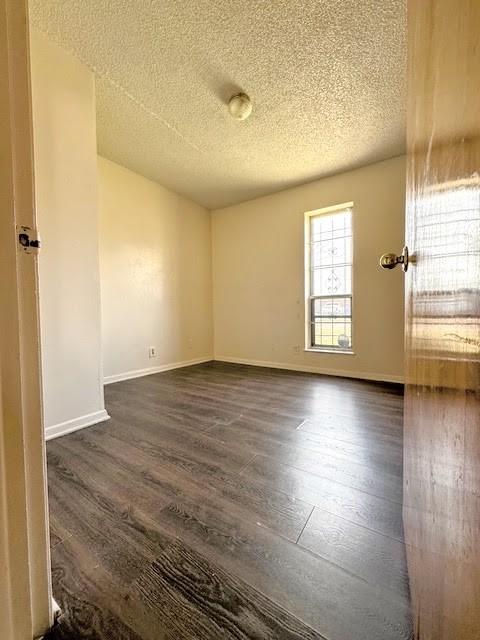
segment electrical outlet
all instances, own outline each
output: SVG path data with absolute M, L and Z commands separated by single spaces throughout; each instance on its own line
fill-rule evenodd
M 293 351 L 295 354 L 299 354 L 301 350 L 301 347 L 299 345 L 295 345 L 294 347 L 293 345 Z
M 149 354 L 149 358 L 153 358 L 157 356 L 156 347 L 154 346 L 150 346 L 148 352 Z

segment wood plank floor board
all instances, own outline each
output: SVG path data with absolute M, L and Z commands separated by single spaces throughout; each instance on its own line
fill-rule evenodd
M 338 437 L 343 435 L 345 440 L 356 439 L 366 440 L 373 435 L 377 438 L 377 442 L 394 447 L 401 448 L 403 439 L 402 427 L 400 422 L 394 427 L 391 422 L 388 428 L 382 428 L 367 417 L 363 417 L 359 416 L 355 418 L 348 416 L 340 416 L 336 415 L 331 411 L 329 412 L 325 411 L 309 417 L 299 427 L 299 429 L 309 433 L 322 435 L 333 434 Z
M 197 423 L 186 420 L 179 420 L 163 413 L 145 409 L 139 403 L 135 408 L 124 406 L 120 408 L 111 409 L 111 414 L 115 421 L 130 428 L 129 438 L 131 442 L 141 438 L 151 438 L 152 443 L 163 449 L 169 449 L 189 454 L 208 463 L 214 463 L 222 465 L 232 471 L 236 471 L 243 467 L 252 455 L 250 451 L 245 451 L 240 447 L 233 447 L 227 446 L 215 439 L 208 437 Z M 161 428 L 158 427 L 161 420 Z M 104 428 L 108 431 L 108 425 Z
M 159 531 L 145 528 L 143 516 L 136 508 L 124 505 L 111 496 L 94 489 L 80 475 L 68 468 L 67 464 L 57 455 L 49 455 L 49 496 L 51 513 L 58 527 L 63 526 L 66 530 L 62 544 L 69 541 L 73 538 L 81 542 L 116 579 L 125 584 L 134 580 L 144 568 L 145 564 L 152 561 L 169 542 L 169 537 Z
M 293 498 L 299 499 L 314 505 L 328 512 L 403 542 L 403 530 L 401 505 L 345 485 L 302 470 L 279 463 L 274 460 L 261 456 L 257 456 L 241 471 L 252 480 L 280 490 Z
M 306 414 L 300 411 L 298 415 L 292 415 L 287 412 L 280 411 L 277 406 L 267 407 L 266 403 L 262 403 L 262 407 L 247 407 L 242 414 L 242 416 L 238 416 L 235 421 L 229 424 L 246 422 L 253 426 L 261 432 L 269 432 L 273 430 L 278 431 L 294 431 L 306 419 Z
M 395 435 L 402 424 L 403 408 L 398 405 L 398 399 L 381 405 L 373 399 L 369 401 L 364 399 L 360 402 L 354 402 L 353 406 L 345 405 L 342 397 L 329 396 L 313 399 L 296 397 L 292 400 L 285 397 L 279 397 L 277 393 L 268 393 L 262 385 L 263 400 L 259 403 L 257 398 L 253 399 L 243 391 L 235 389 L 235 393 L 225 394 L 216 402 L 230 402 L 232 407 L 239 405 L 253 417 L 257 413 L 257 419 L 262 420 L 262 413 L 266 414 L 266 418 L 269 422 L 271 418 L 270 413 L 275 413 L 280 417 L 293 419 L 316 418 L 332 412 L 345 422 L 367 423 L 371 427 L 391 435 Z M 193 397 L 201 392 L 190 392 L 186 392 Z
M 316 420 L 308 419 L 295 419 L 287 428 L 275 420 L 276 415 L 272 415 L 270 421 L 265 420 L 260 421 L 247 413 L 228 423 L 210 424 L 209 432 L 214 427 L 232 426 L 249 430 L 262 435 L 283 439 L 302 438 L 308 438 L 312 441 L 319 437 L 328 437 L 362 446 L 374 446 L 374 450 L 388 452 L 398 456 L 402 450 L 402 432 L 399 426 L 397 434 L 386 434 L 365 422 L 336 418 L 330 414 L 325 414 L 325 418 Z
M 351 465 L 363 476 L 370 477 L 375 474 L 383 476 L 396 487 L 398 483 L 402 484 L 402 454 L 398 458 L 383 452 L 382 454 L 371 451 L 367 448 L 326 437 L 319 437 L 312 440 L 304 438 L 304 433 L 300 438 L 294 437 L 290 440 L 285 442 L 286 446 L 274 448 L 269 452 L 268 447 L 260 447 L 257 453 L 276 458 L 288 464 L 314 472 L 319 466 L 321 460 L 326 459 L 341 468 L 346 464 Z M 291 456 L 283 456 L 286 448 L 291 452 Z
M 84 638 L 93 638 L 100 640 L 155 640 L 187 638 L 208 640 L 262 638 L 274 640 L 324 640 L 320 635 L 259 592 L 213 565 L 177 540 L 173 540 L 156 559 L 146 565 L 134 582 L 124 585 L 116 583 L 114 577 L 98 563 L 90 548 L 73 538 L 52 552 L 53 582 L 63 614 L 59 626 L 47 636 L 48 640 L 62 640 Z
M 207 640 L 247 640 L 251 638 L 261 638 L 267 640 L 325 640 L 322 636 L 244 582 L 224 571 L 218 565 L 214 565 L 177 539 L 156 561 L 149 565 L 132 587 L 128 598 L 142 603 L 143 616 L 134 620 L 146 640 L 156 640 L 160 637 L 175 640 L 186 637 Z
M 139 405 L 142 401 L 145 407 L 162 410 L 162 413 L 169 413 L 202 423 L 228 423 L 235 419 L 244 410 L 244 406 L 230 402 L 224 401 L 220 398 L 216 400 L 206 398 L 205 395 L 197 394 L 192 394 L 185 390 L 180 393 L 162 393 L 160 402 L 159 397 L 160 389 L 154 387 L 150 389 L 143 388 L 136 391 Z
M 365 465 L 333 458 L 327 454 L 316 453 L 316 461 L 313 460 L 314 456 L 304 456 L 295 449 L 296 456 L 291 455 L 289 465 L 303 471 L 373 495 L 378 497 L 402 504 L 403 486 L 401 478 L 381 469 L 372 469 Z M 278 458 L 271 462 L 280 462 Z
M 136 506 L 140 511 L 153 515 L 158 514 L 179 493 L 163 491 L 158 485 L 152 486 L 146 481 L 144 471 L 139 465 L 115 456 L 115 452 L 104 448 L 97 444 L 94 438 L 89 438 L 82 432 L 71 437 L 59 439 L 55 444 L 55 452 L 62 460 L 65 467 L 74 467 L 74 472 L 81 477 L 84 484 L 93 495 L 100 486 L 104 497 L 115 503 L 115 508 L 128 509 Z M 57 487 L 51 483 L 51 493 L 55 492 Z
M 401 503 L 403 495 L 403 485 L 402 480 L 395 465 L 383 468 L 379 465 L 366 464 L 351 457 L 347 460 L 332 456 L 330 450 L 324 450 L 322 439 L 319 445 L 314 448 L 312 454 L 306 458 L 314 461 L 309 470 L 321 476 L 360 490 Z M 207 431 L 206 435 L 217 438 L 224 442 L 231 439 L 232 435 L 237 437 L 246 431 L 253 434 L 254 439 L 262 439 L 261 433 L 256 430 L 254 425 L 249 424 L 247 429 L 244 428 L 245 422 L 238 421 L 229 426 L 216 425 Z M 292 444 L 296 446 L 287 448 L 291 458 L 291 452 L 296 452 L 296 458 L 301 464 L 303 450 L 307 448 L 302 434 L 291 432 L 286 434 L 273 436 L 278 442 Z M 262 454 L 262 447 L 250 443 L 250 449 L 253 453 Z M 280 458 L 282 451 L 277 450 L 276 459 Z M 267 438 L 263 438 L 263 442 L 268 442 Z M 300 450 L 296 449 L 300 444 Z
M 226 447 L 247 449 L 252 454 L 256 453 L 271 457 L 276 457 L 288 464 L 288 451 L 294 452 L 294 459 L 310 454 L 314 459 L 317 452 L 330 457 L 362 464 L 370 468 L 386 472 L 402 479 L 403 469 L 403 457 L 397 446 L 394 450 L 387 450 L 384 446 L 380 447 L 374 443 L 369 447 L 366 438 L 363 445 L 355 444 L 327 436 L 316 436 L 296 429 L 294 433 L 272 434 L 259 433 L 255 429 L 246 424 L 242 426 L 237 422 L 234 428 L 230 429 L 230 425 L 213 425 L 205 431 L 204 435 L 216 439 Z
M 225 509 L 235 509 L 244 518 L 257 522 L 292 540 L 297 539 L 313 509 L 313 505 L 289 497 L 282 493 L 252 482 L 247 477 L 228 472 L 215 465 L 192 459 L 157 446 L 145 439 L 137 440 L 134 446 L 130 443 L 130 430 L 118 421 L 112 425 L 105 425 L 100 429 L 77 436 L 81 443 L 81 448 L 76 443 L 69 448 L 76 453 L 76 466 L 96 484 L 101 483 L 106 471 L 111 475 L 116 465 L 142 478 L 143 490 L 140 500 L 146 494 L 150 503 L 157 499 L 157 492 L 162 500 L 177 500 L 189 496 L 201 501 L 213 501 L 222 504 Z M 159 514 L 157 507 L 154 513 Z
M 372 475 L 378 473 L 384 474 L 388 477 L 401 478 L 403 469 L 402 454 L 397 448 L 393 450 L 374 442 L 369 449 L 367 437 L 361 445 L 325 436 L 318 436 L 297 430 L 286 432 L 279 432 L 273 431 L 269 433 L 258 431 L 253 424 L 240 420 L 230 425 L 213 425 L 204 432 L 205 436 L 216 439 L 226 447 L 248 449 L 249 452 L 274 457 L 282 457 L 286 449 L 298 453 L 297 458 L 301 459 L 303 452 L 310 452 L 312 458 L 319 460 L 321 456 L 331 458 L 333 463 L 337 459 L 365 468 L 364 473 Z
M 333 395 L 347 397 L 371 397 L 378 401 L 384 398 L 403 398 L 403 389 L 401 385 L 393 383 L 367 381 L 349 378 L 343 378 L 309 373 L 277 370 L 268 368 L 223 363 L 223 371 L 221 368 L 222 362 L 215 361 L 209 365 L 214 373 L 222 373 L 223 378 L 234 382 L 246 383 L 250 382 L 255 385 L 261 384 L 263 389 L 267 392 L 276 393 L 282 398 L 289 398 L 293 401 L 297 398 L 309 398 L 331 393 Z M 207 364 L 202 372 L 207 375 Z M 278 394 L 278 389 L 281 384 L 282 393 Z M 186 375 L 194 375 L 190 373 Z
M 261 422 L 263 413 L 266 420 L 270 421 L 269 413 L 275 413 L 286 418 L 314 418 L 333 413 L 344 422 L 367 423 L 373 428 L 386 433 L 395 434 L 398 427 L 402 425 L 403 407 L 397 407 L 398 403 L 381 406 L 373 401 L 369 402 L 364 401 L 347 404 L 339 397 L 338 399 L 331 396 L 320 398 L 316 397 L 310 400 L 297 398 L 289 404 L 285 399 L 281 403 L 274 395 L 271 400 L 248 409 L 247 413 Z
M 336 408 L 346 398 L 356 400 L 357 403 L 367 403 L 370 408 L 373 401 L 376 406 L 391 406 L 395 413 L 400 411 L 398 399 L 403 393 L 401 386 L 387 383 L 376 383 L 347 379 L 341 379 L 311 374 L 292 373 L 258 368 L 252 374 L 252 367 L 240 365 L 233 365 L 236 369 L 236 373 L 232 373 L 232 365 L 225 365 L 221 381 L 219 379 L 220 363 L 214 362 L 209 372 L 208 365 L 200 365 L 197 372 L 192 371 L 194 367 L 161 374 L 165 376 L 160 380 L 158 376 L 149 376 L 149 385 L 154 385 L 159 389 L 167 387 L 175 391 L 179 384 L 195 393 L 200 390 L 209 397 L 212 390 L 222 391 L 221 398 L 227 396 L 239 399 L 244 392 L 258 399 L 258 384 L 262 385 L 262 406 L 274 405 L 277 410 L 283 407 L 290 413 L 295 406 L 300 406 L 300 416 L 305 413 L 305 403 L 314 399 L 332 399 Z M 278 384 L 282 385 L 282 394 L 278 394 Z M 319 378 L 322 382 L 322 389 L 318 387 Z
M 123 588 L 109 574 L 89 547 L 75 537 L 71 537 L 54 548 L 51 553 L 53 591 L 57 602 L 61 609 L 60 621 L 44 639 L 49 640 L 144 640 L 134 629 L 124 622 L 123 612 L 125 599 Z
M 401 528 L 402 398 L 400 386 L 211 362 L 106 386 L 106 407 L 113 419 L 47 443 L 54 592 L 64 611 L 63 621 L 51 639 L 189 640 L 246 639 L 411 640 L 411 624 Z
M 378 497 L 388 499 L 401 504 L 403 495 L 403 485 L 401 476 L 392 472 L 391 466 L 386 469 L 377 464 L 374 469 L 371 464 L 363 464 L 356 460 L 339 458 L 331 455 L 329 451 L 323 451 L 321 446 L 314 451 L 295 446 L 296 447 L 277 447 L 272 456 L 267 447 L 267 456 L 273 464 L 277 462 L 289 465 L 316 475 L 371 494 Z M 206 435 L 216 437 L 224 442 L 231 441 L 225 434 L 227 430 L 235 434 L 237 438 L 244 432 L 235 424 L 227 427 L 218 425 L 207 431 Z M 260 444 L 256 446 L 255 442 L 260 439 L 263 444 L 268 443 L 267 439 L 259 437 L 254 430 L 253 441 L 249 439 L 245 441 L 239 439 L 241 446 L 247 446 L 251 452 L 261 456 L 265 451 L 265 447 Z M 283 443 L 297 444 L 298 440 L 294 437 L 279 440 Z M 397 469 L 394 465 L 393 472 Z
M 403 449 L 401 443 L 387 443 L 378 441 L 375 434 L 367 432 L 360 437 L 356 434 L 353 443 L 348 433 L 343 430 L 339 432 L 334 431 L 318 433 L 308 431 L 300 426 L 296 431 L 294 441 L 297 446 L 320 452 L 324 451 L 332 455 L 339 453 L 350 460 L 365 464 L 373 468 L 385 467 L 385 470 L 403 476 Z
M 320 434 L 305 431 L 300 428 L 294 430 L 262 429 L 244 419 L 239 419 L 230 424 L 214 424 L 204 431 L 206 435 L 216 438 L 228 446 L 232 446 L 234 438 L 238 434 L 238 441 L 240 445 L 250 437 L 254 437 L 259 441 L 285 443 L 290 445 L 322 452 L 326 442 L 342 443 L 346 446 L 353 446 L 357 451 L 366 450 L 372 454 L 372 458 L 366 463 L 372 467 L 378 458 L 398 466 L 402 464 L 403 456 L 400 443 L 382 442 L 375 433 L 363 432 L 352 432 L 332 430 L 327 430 Z
M 230 514 L 216 510 L 212 511 L 204 505 L 184 504 L 173 504 L 165 509 L 161 524 L 173 535 L 180 537 L 184 543 L 258 590 L 328 638 L 334 640 L 398 640 L 411 638 L 411 628 L 408 608 L 402 599 L 388 596 L 366 582 L 317 556 L 286 540 L 272 534 L 269 530 L 232 518 Z
M 189 414 L 185 414 L 181 409 L 176 409 L 171 407 L 158 405 L 143 397 L 132 390 L 130 391 L 136 395 L 136 410 L 150 416 L 157 421 L 160 415 L 163 421 L 172 425 L 182 426 L 182 424 L 192 427 L 199 433 L 218 423 L 227 424 L 231 421 L 229 420 L 218 421 L 214 416 L 202 416 Z M 122 419 L 131 419 L 132 412 L 132 408 L 124 404 L 125 396 L 112 400 L 112 394 L 110 394 L 109 406 L 111 417 Z
M 174 395 L 178 394 L 179 384 L 182 388 L 182 396 L 190 400 L 223 406 L 229 411 L 237 409 L 243 410 L 247 407 L 261 406 L 261 400 L 258 396 L 258 391 L 254 386 L 246 387 L 240 385 L 218 384 L 211 380 L 203 381 L 202 379 L 179 375 L 170 380 L 160 379 L 156 376 L 150 376 L 148 380 L 141 379 L 136 388 L 142 395 L 147 394 L 154 398 L 167 393 Z M 114 393 L 114 389 L 107 391 Z
M 406 555 L 404 543 L 382 535 L 320 509 L 316 507 L 309 519 L 298 541 L 299 545 L 332 562 L 363 579 L 372 585 L 384 589 L 388 589 L 408 603 L 409 599 L 408 576 L 406 564 Z
M 136 502 L 143 501 L 144 505 L 154 504 L 160 494 L 162 500 L 179 499 L 183 494 L 196 495 L 199 499 L 207 499 L 207 490 L 212 489 L 215 499 L 244 509 L 244 515 L 276 530 L 281 534 L 296 540 L 313 507 L 300 501 L 291 499 L 280 492 L 272 491 L 250 482 L 247 478 L 224 472 L 219 468 L 188 459 L 163 450 L 158 451 L 150 445 L 137 442 L 134 448 L 130 443 L 130 432 L 117 422 L 67 438 L 58 441 L 58 448 L 67 448 L 75 458 L 75 466 L 95 487 L 101 483 L 105 492 L 116 489 L 108 478 L 119 475 L 119 482 L 130 485 L 136 475 L 140 477 L 143 489 Z M 128 488 L 126 493 L 120 486 L 121 498 L 127 504 L 135 498 L 135 492 Z M 125 470 L 130 472 L 130 476 L 125 476 Z

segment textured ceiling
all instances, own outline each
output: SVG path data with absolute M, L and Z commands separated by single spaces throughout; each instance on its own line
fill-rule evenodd
M 403 153 L 405 132 L 405 0 L 30 0 L 32 24 L 75 55 L 96 72 L 98 144 L 99 153 L 208 207 L 217 208 Z M 226 103 L 231 94 L 240 90 L 249 94 L 255 104 L 252 116 L 244 122 L 235 121 L 229 116 Z

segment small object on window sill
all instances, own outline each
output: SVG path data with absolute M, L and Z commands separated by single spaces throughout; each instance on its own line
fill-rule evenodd
M 348 337 L 344 334 L 343 334 L 339 336 L 337 340 L 338 344 L 340 347 L 345 349 L 349 347 L 350 341 Z

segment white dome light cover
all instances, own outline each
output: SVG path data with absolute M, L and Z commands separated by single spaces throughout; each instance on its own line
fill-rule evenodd
M 243 120 L 247 119 L 250 115 L 252 111 L 252 103 L 248 95 L 244 93 L 240 93 L 232 96 L 228 103 L 229 112 L 231 116 L 235 119 L 239 120 Z

